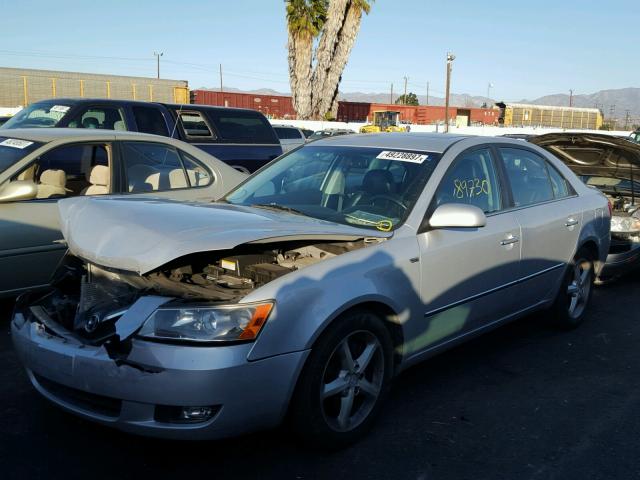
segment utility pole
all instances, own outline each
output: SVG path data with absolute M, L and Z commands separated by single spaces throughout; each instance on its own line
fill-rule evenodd
M 427 82 L 426 100 L 426 105 L 429 105 L 429 96 L 430 86 L 430 82 Z
M 159 53 L 154 51 L 154 56 L 156 57 L 157 61 L 157 79 L 160 79 L 160 57 L 163 56 L 163 52 L 161 52 Z
M 390 92 L 390 102 L 388 103 L 393 104 L 393 83 L 391 83 Z
M 573 107 L 573 89 L 570 89 L 569 92 L 570 92 L 569 101 L 569 107 Z
M 404 89 L 403 100 L 403 104 L 406 105 L 407 103 L 407 85 L 408 77 L 406 76 L 404 76 Z
M 219 64 L 219 68 L 220 86 L 220 91 L 222 94 L 223 90 L 223 79 L 222 68 L 222 64 Z
M 629 125 L 630 119 L 630 110 L 627 109 L 626 111 L 625 120 L 625 125 L 624 129 L 627 130 Z
M 446 80 L 445 103 L 445 126 L 444 132 L 447 133 L 449 132 L 449 112 L 450 90 L 451 72 L 452 68 L 452 64 L 456 57 L 452 53 L 448 52 L 446 59 Z
M 492 89 L 494 85 L 490 82 L 488 82 L 487 89 L 487 100 L 490 100 L 490 93 L 491 87 Z

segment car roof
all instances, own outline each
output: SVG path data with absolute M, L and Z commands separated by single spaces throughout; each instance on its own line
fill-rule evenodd
M 455 143 L 466 138 L 471 138 L 471 136 L 463 135 L 435 133 L 375 133 L 371 134 L 343 135 L 327 137 L 313 142 L 310 146 L 334 146 L 357 147 L 389 148 L 411 150 L 418 150 L 438 153 L 442 153 Z
M 68 103 L 76 105 L 80 104 L 97 103 L 108 105 L 140 105 L 142 106 L 152 104 L 158 104 L 155 102 L 150 102 L 135 100 L 114 99 L 100 98 L 91 98 L 83 97 L 79 98 L 67 97 L 59 97 L 51 99 L 46 99 L 35 102 L 32 104 L 40 104 L 44 103 L 49 104 L 63 104 Z
M 171 140 L 169 137 L 164 137 L 156 135 L 134 132 L 118 130 L 87 129 L 73 128 L 24 128 L 20 129 L 0 129 L 0 137 L 13 138 L 38 142 L 45 143 L 63 139 L 73 139 L 84 140 L 88 139 L 97 140 L 103 140 L 107 141 L 115 138 L 120 139 L 145 139 L 157 141 L 162 139 Z

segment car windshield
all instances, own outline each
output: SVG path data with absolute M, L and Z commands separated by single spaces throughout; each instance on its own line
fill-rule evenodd
M 232 204 L 284 210 L 332 222 L 386 231 L 394 230 L 406 219 L 440 158 L 437 153 L 362 147 L 335 147 L 310 145 L 292 152 L 251 177 L 224 199 Z
M 24 128 L 45 127 L 55 127 L 70 109 L 70 105 L 53 102 L 39 102 L 28 106 L 20 111 L 16 114 L 1 127 L 4 129 Z
M 34 150 L 43 144 L 40 143 L 0 136 L 0 174 Z

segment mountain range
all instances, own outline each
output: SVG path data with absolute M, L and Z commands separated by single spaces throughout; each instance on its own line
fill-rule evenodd
M 573 106 L 580 107 L 601 108 L 606 118 L 614 118 L 624 122 L 628 115 L 631 122 L 638 123 L 640 119 L 640 88 L 629 87 L 629 88 L 603 90 L 590 94 L 573 95 Z M 389 103 L 391 93 L 340 92 L 340 99 L 355 102 Z M 450 102 L 452 106 L 467 107 L 479 107 L 484 104 L 493 105 L 496 100 L 481 96 L 474 96 L 466 94 L 451 94 Z M 524 99 L 517 102 L 541 105 L 562 106 L 569 106 L 570 96 L 566 94 L 552 94 L 534 99 Z M 225 91 L 273 95 L 289 95 L 289 93 L 280 92 L 270 89 L 261 89 L 245 91 L 226 86 Z M 444 105 L 444 98 L 433 96 L 417 95 L 421 105 Z M 399 95 L 394 94 L 394 101 Z

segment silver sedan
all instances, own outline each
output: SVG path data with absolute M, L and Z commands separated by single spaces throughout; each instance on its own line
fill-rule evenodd
M 372 426 L 395 374 L 461 342 L 534 311 L 546 309 L 548 318 L 564 329 L 578 326 L 586 316 L 593 280 L 608 252 L 610 216 L 606 197 L 585 185 L 560 161 L 541 148 L 515 140 L 431 134 L 376 134 L 336 137 L 308 144 L 260 170 L 216 204 L 93 198 L 60 201 L 62 229 L 70 251 L 52 292 L 22 297 L 12 322 L 13 343 L 35 388 L 50 401 L 82 417 L 134 433 L 175 438 L 217 438 L 275 426 L 288 417 L 295 432 L 317 445 L 336 447 L 354 441 Z
M 134 197 L 149 196 L 186 200 L 210 201 L 220 197 L 246 177 L 210 155 L 188 144 L 169 138 L 135 133 L 98 130 L 60 129 L 17 129 L 3 131 L 0 141 L 0 296 L 14 296 L 30 288 L 46 286 L 66 250 L 59 227 L 57 202 L 63 198 L 115 194 L 123 194 Z

